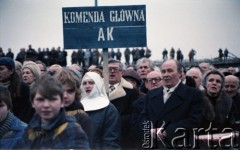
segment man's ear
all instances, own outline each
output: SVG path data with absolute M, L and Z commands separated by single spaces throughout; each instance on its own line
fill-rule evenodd
M 11 69 L 10 72 L 11 76 L 13 73 L 14 75 L 15 69 Z
M 182 75 L 183 71 L 179 71 L 179 79 L 183 78 L 182 77 Z
M 31 101 L 32 107 L 35 108 L 35 106 L 33 102 L 34 101 Z

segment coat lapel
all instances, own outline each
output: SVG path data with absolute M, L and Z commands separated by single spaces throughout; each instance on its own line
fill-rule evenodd
M 133 88 L 132 84 L 128 82 L 123 78 L 121 78 L 121 83 L 120 81 L 119 86 L 116 87 L 116 89 L 112 91 L 109 95 L 109 99 L 110 101 L 118 98 L 126 96 L 126 92 L 125 92 L 124 88 L 133 89 Z
M 153 111 L 156 115 L 157 117 L 160 113 L 161 114 L 163 106 L 164 108 L 163 97 L 163 87 L 161 87 L 155 90 L 155 91 L 150 93 L 149 96 L 149 105 L 152 107 L 148 109 L 152 109 Z
M 184 103 L 184 101 L 181 95 L 182 94 L 184 94 L 183 90 L 184 86 L 183 88 L 182 84 L 181 82 L 172 94 L 164 105 L 164 107 L 163 107 L 161 112 L 160 113 L 160 117 L 164 116 L 176 108 Z

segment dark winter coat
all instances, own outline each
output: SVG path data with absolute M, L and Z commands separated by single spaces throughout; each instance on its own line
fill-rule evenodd
M 206 91 L 202 91 L 203 98 L 204 102 L 204 106 L 202 110 L 202 116 L 201 125 L 199 129 L 196 133 L 196 135 L 205 136 L 205 138 L 200 140 L 196 140 L 197 144 L 198 143 L 196 148 L 205 149 L 210 149 L 215 145 L 217 149 L 222 148 L 226 147 L 225 146 L 230 144 L 230 143 L 226 143 L 226 139 L 224 144 L 223 142 L 223 138 L 222 141 L 219 137 L 219 139 L 212 140 L 214 134 L 221 134 L 225 132 L 229 132 L 230 131 L 226 128 L 231 128 L 230 116 L 230 112 L 232 104 L 232 102 L 231 98 L 222 91 L 217 97 L 211 97 L 207 95 Z M 228 135 L 225 135 L 225 139 L 226 137 Z M 233 130 L 231 129 L 230 133 Z
M 88 115 L 84 110 L 83 106 L 77 99 L 77 101 L 75 100 L 70 106 L 66 107 L 65 106 L 66 114 L 70 116 L 74 116 L 79 124 L 80 124 L 82 128 L 86 134 L 88 138 L 89 142 L 90 146 L 91 145 L 93 138 L 92 127 L 92 123 L 90 117 Z
M 239 127 L 240 121 L 240 95 L 238 92 L 232 99 L 232 108 L 230 113 L 231 119 L 231 123 L 233 126 L 233 128 L 239 131 L 240 131 L 240 125 Z
M 97 149 L 103 149 L 101 150 L 110 149 L 120 149 L 120 136 L 121 132 L 120 127 L 121 126 L 120 122 L 120 118 L 119 114 L 117 110 L 114 106 L 113 104 L 109 103 L 110 104 L 106 107 L 98 110 L 88 111 L 87 112 L 87 113 L 91 119 L 93 124 L 93 147 L 90 148 Z
M 109 98 L 111 102 L 117 109 L 121 117 L 121 133 L 122 131 L 121 138 L 121 148 L 132 148 L 131 135 L 132 134 L 131 127 L 131 122 L 133 111 L 133 102 L 137 99 L 139 95 L 137 90 L 133 88 L 132 84 L 128 82 L 124 79 L 122 78 L 120 83 L 119 86 L 117 86 L 115 90 L 110 93 Z
M 16 143 L 15 148 L 20 149 L 89 149 L 89 145 L 88 140 L 86 135 L 79 124 L 77 123 L 75 118 L 70 116 L 66 115 L 64 110 L 62 108 L 59 114 L 56 119 L 51 122 L 47 127 L 42 128 L 41 125 L 41 119 L 39 115 L 35 114 L 32 119 L 25 131 L 23 136 L 23 140 L 17 144 Z
M 22 139 L 23 132 L 24 130 L 27 126 L 27 124 L 26 124 L 16 117 L 10 112 L 9 112 L 6 119 L 5 120 L 1 125 L 0 128 L 0 148 L 3 149 L 12 149 L 15 144 Z
M 19 96 L 12 96 L 12 102 L 13 106 L 12 111 L 16 117 L 17 117 L 21 120 L 26 123 L 29 123 L 35 111 L 32 107 L 30 99 L 30 90 L 29 86 L 22 82 L 21 83 L 20 88 L 20 92 Z M 11 88 L 11 85 L 8 87 Z
M 211 97 L 207 95 L 206 91 L 202 91 L 203 98 L 204 102 L 204 106 L 202 110 L 203 118 L 201 123 L 201 127 L 205 129 L 208 129 L 211 121 L 212 125 L 212 128 L 216 128 L 219 130 L 213 132 L 221 132 L 222 129 L 226 127 L 230 127 L 230 120 L 229 115 L 231 110 L 232 102 L 231 98 L 223 92 L 222 92 L 215 98 L 211 98 Z M 215 101 L 215 103 L 212 102 Z
M 143 122 L 150 121 L 152 124 L 152 128 L 164 128 L 166 135 L 166 141 L 164 141 L 165 145 L 159 141 L 158 145 L 154 145 L 157 147 L 167 148 L 171 148 L 176 145 L 170 145 L 166 142 L 172 141 L 172 139 L 180 135 L 185 134 L 182 132 L 188 132 L 187 138 L 191 141 L 192 132 L 193 128 L 196 128 L 200 126 L 201 111 L 203 107 L 203 102 L 200 90 L 198 90 L 187 86 L 180 82 L 178 86 L 169 98 L 166 103 L 164 103 L 163 92 L 163 86 L 149 91 L 145 96 L 145 102 L 144 109 L 141 114 L 141 122 L 135 127 L 139 127 L 140 132 L 143 127 Z M 183 130 L 177 130 L 181 128 Z

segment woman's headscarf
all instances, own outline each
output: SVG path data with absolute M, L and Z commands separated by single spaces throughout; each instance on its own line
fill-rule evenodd
M 106 92 L 103 80 L 100 76 L 100 75 L 94 72 L 87 72 L 84 76 L 81 83 L 81 93 L 82 91 L 81 103 L 83 104 L 85 112 L 86 111 L 91 111 L 100 109 L 104 108 L 110 104 L 108 103 L 110 103 L 107 95 Z M 92 90 L 89 94 L 87 94 L 83 87 L 83 83 L 88 80 L 93 80 L 95 84 Z

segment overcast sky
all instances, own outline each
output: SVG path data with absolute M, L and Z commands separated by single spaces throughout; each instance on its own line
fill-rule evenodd
M 188 53 L 191 48 L 194 48 L 197 52 L 196 58 L 200 59 L 207 58 L 213 58 L 218 56 L 218 49 L 221 48 L 223 49 L 228 48 L 230 52 L 240 57 L 240 16 L 240 0 L 155 0 L 98 0 L 98 6 L 105 6 L 132 5 L 146 5 L 147 23 L 147 43 L 153 54 L 152 59 L 157 60 L 163 58 L 161 53 L 164 48 L 170 49 L 172 46 L 176 49 L 181 48 L 186 59 Z M 7 48 L 11 48 L 17 53 L 21 47 L 27 48 L 28 44 L 32 44 L 33 48 L 37 49 L 39 47 L 44 48 L 48 47 L 50 48 L 59 46 L 63 47 L 62 11 L 62 7 L 74 7 L 95 6 L 95 0 L 0 0 L 0 45 L 6 53 Z

